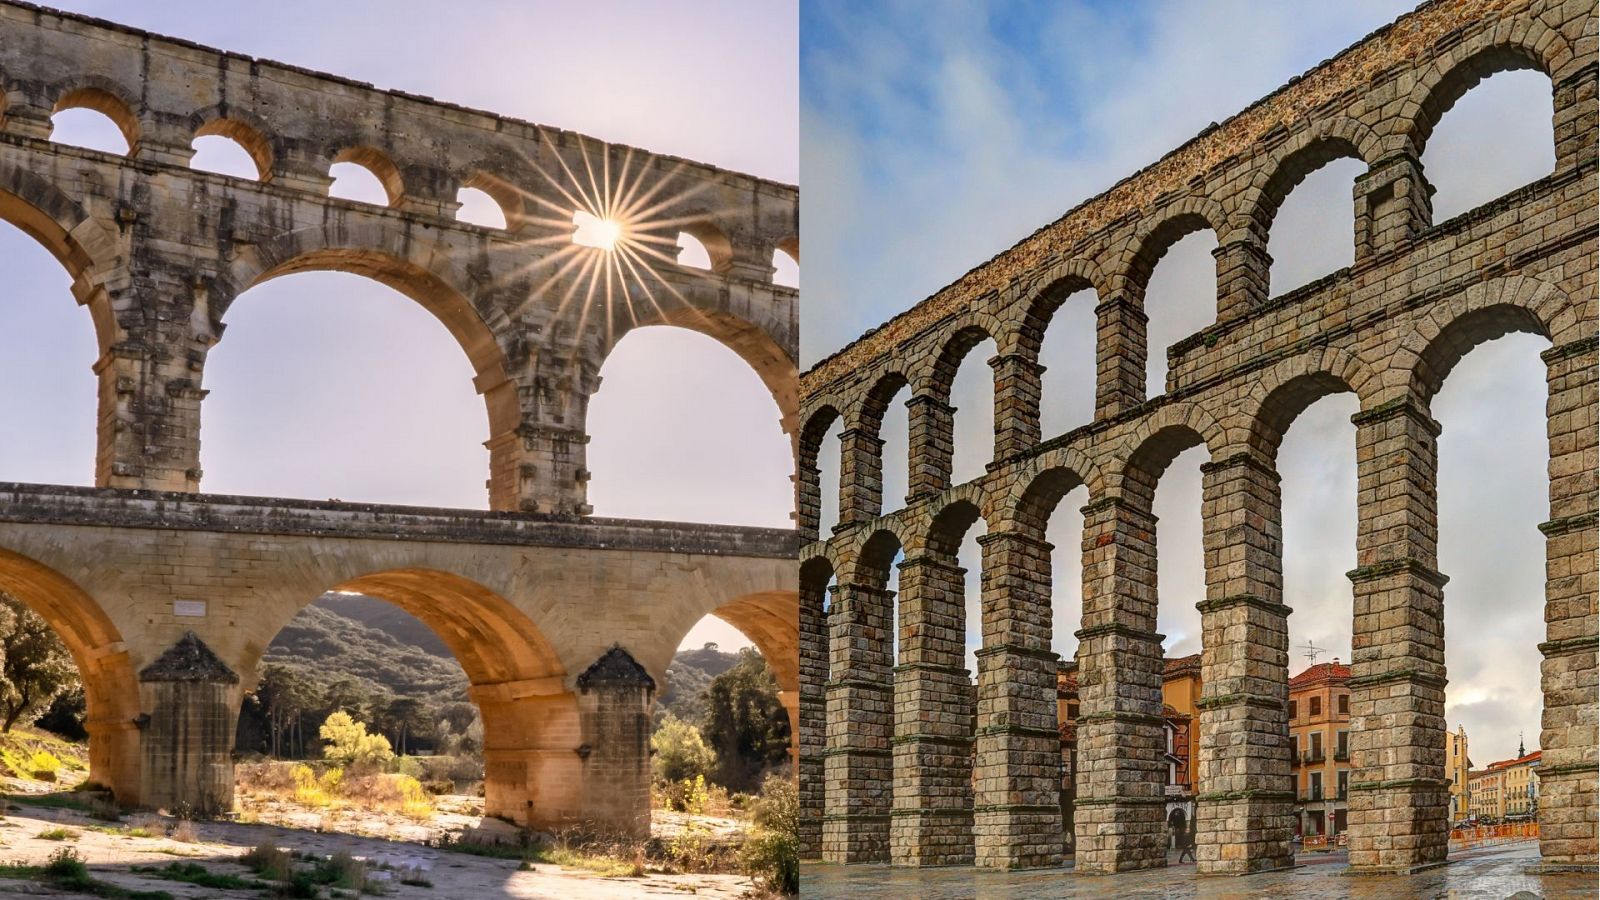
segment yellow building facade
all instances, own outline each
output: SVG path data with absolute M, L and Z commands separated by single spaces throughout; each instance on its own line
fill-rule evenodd
M 1469 774 L 1471 767 L 1471 763 L 1468 751 L 1468 739 L 1463 725 L 1459 725 L 1456 732 L 1447 734 L 1446 745 L 1446 776 L 1450 781 L 1449 822 L 1453 824 L 1464 821 L 1471 815 Z

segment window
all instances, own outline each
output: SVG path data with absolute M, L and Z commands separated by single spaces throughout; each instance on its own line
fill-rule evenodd
M 1310 698 L 1309 715 L 1313 718 L 1320 716 L 1322 711 L 1322 698 L 1319 696 L 1314 696 Z
M 1344 759 L 1348 757 L 1348 737 L 1349 731 L 1340 729 L 1337 733 L 1337 758 Z
M 1289 701 L 1288 715 L 1290 720 L 1294 721 L 1298 719 L 1297 701 L 1293 700 Z
M 1310 776 L 1310 799 L 1315 800 L 1322 799 L 1322 788 L 1323 784 L 1321 772 L 1312 772 Z
M 1338 713 L 1341 715 L 1349 715 L 1349 694 L 1341 694 L 1338 698 Z
M 1068 717 L 1075 720 L 1079 714 L 1079 704 L 1076 702 L 1070 702 L 1067 707 L 1068 713 Z
M 1349 771 L 1345 770 L 1338 773 L 1338 799 L 1345 799 L 1348 791 L 1348 781 Z
M 1311 741 L 1311 758 L 1314 760 L 1320 759 L 1323 755 L 1323 735 L 1319 732 L 1315 732 L 1310 735 Z

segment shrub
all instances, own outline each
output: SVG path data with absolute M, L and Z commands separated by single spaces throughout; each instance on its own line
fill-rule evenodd
M 43 873 L 50 878 L 66 882 L 86 882 L 90 879 L 87 865 L 75 849 L 63 847 L 51 854 L 43 869 Z
M 289 852 L 270 843 L 263 842 L 240 857 L 240 863 L 262 877 L 272 880 L 288 880 L 292 871 L 292 859 Z
M 78 836 L 78 832 L 68 828 L 59 826 L 42 830 L 36 837 L 43 840 L 59 841 L 76 840 Z
M 347 852 L 341 851 L 317 861 L 312 877 L 315 882 L 339 888 L 360 892 L 367 887 L 366 866 L 364 861 L 356 859 Z
M 182 819 L 175 823 L 168 833 L 168 838 L 181 843 L 194 843 L 200 840 L 199 831 L 193 822 L 187 819 Z
M 651 737 L 652 765 L 656 778 L 665 782 L 679 782 L 705 776 L 715 765 L 715 755 L 705 743 L 699 730 L 693 725 L 677 718 L 669 712 Z
M 380 735 L 369 734 L 364 724 L 356 721 L 347 713 L 341 710 L 330 714 L 318 731 L 324 743 L 324 757 L 346 765 L 364 765 L 380 767 L 390 762 L 395 756 L 387 738 Z
M 36 779 L 44 781 L 55 781 L 63 764 L 60 759 L 48 751 L 41 750 L 34 753 L 29 762 L 29 768 Z
M 798 820 L 798 794 L 793 778 L 786 773 L 767 775 L 763 783 L 761 793 L 753 805 L 753 819 L 756 829 L 742 848 L 740 860 L 745 871 L 769 890 L 791 895 L 798 893 L 799 871 L 797 826 Z

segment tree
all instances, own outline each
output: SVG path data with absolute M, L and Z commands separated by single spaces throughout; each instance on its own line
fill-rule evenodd
M 778 685 L 765 662 L 755 650 L 746 648 L 734 666 L 715 678 L 706 692 L 706 712 L 701 731 L 718 759 L 711 779 L 731 790 L 754 789 L 762 772 L 787 762 L 790 736 L 788 716 L 778 698 Z
M 393 759 L 394 755 L 389 740 L 381 735 L 369 734 L 364 724 L 355 720 L 346 711 L 340 710 L 329 715 L 321 727 L 319 732 L 324 744 L 324 756 L 345 765 L 381 765 Z
M 716 761 L 713 752 L 705 743 L 699 730 L 692 724 L 681 720 L 669 713 L 651 737 L 652 765 L 657 778 L 671 783 L 708 775 Z
M 414 697 L 397 697 L 388 703 L 381 717 L 382 724 L 381 729 L 392 735 L 391 743 L 401 755 L 405 755 L 412 742 L 421 742 L 431 750 L 437 738 L 437 720 L 431 715 L 427 703 Z
M 18 723 L 30 724 L 49 707 L 57 697 L 79 685 L 76 665 L 65 647 L 45 620 L 15 598 L 0 593 L 0 629 L 0 650 L 5 656 L 0 675 L 0 731 L 9 732 Z
M 303 757 L 305 753 L 303 718 L 324 704 L 323 692 L 318 684 L 302 670 L 291 666 L 269 664 L 264 667 L 262 677 L 254 696 L 267 720 L 271 755 L 278 757 Z

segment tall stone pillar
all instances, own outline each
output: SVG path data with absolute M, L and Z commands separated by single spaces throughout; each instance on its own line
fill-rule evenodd
M 991 362 L 994 372 L 995 396 L 995 432 L 994 459 L 999 461 L 1031 449 L 1039 443 L 1041 433 L 1040 414 L 1042 393 L 1041 380 L 1044 369 L 1031 354 L 1014 353 L 994 357 Z
M 585 427 L 588 399 L 599 387 L 598 367 L 581 358 L 565 358 L 563 351 L 547 351 L 527 361 L 527 373 L 492 384 L 477 384 L 493 410 L 511 410 L 495 417 L 501 429 L 484 442 L 490 457 L 489 497 L 491 509 L 582 516 L 593 512 L 585 497 L 590 474 L 586 466 L 586 447 L 589 440 Z
M 840 480 L 841 488 L 839 524 L 844 525 L 871 520 L 880 513 L 882 489 L 881 462 L 883 440 L 859 427 L 845 429 L 840 435 L 841 447 L 841 461 Z
M 1545 607 L 1546 641 L 1541 644 L 1543 709 L 1538 817 L 1541 851 L 1546 866 L 1597 865 L 1597 767 L 1600 763 L 1597 747 L 1597 651 L 1600 647 L 1600 624 L 1597 620 L 1597 554 L 1600 550 L 1597 534 L 1596 439 L 1597 373 L 1600 369 L 1596 339 L 1590 338 L 1550 349 L 1542 355 L 1547 365 L 1551 519 L 1539 527 L 1546 537 L 1547 571 Z
M 1202 684 L 1196 827 L 1196 869 L 1203 874 L 1244 874 L 1292 866 L 1293 790 L 1288 722 L 1287 619 L 1290 610 L 1282 604 L 1280 477 L 1268 462 L 1246 451 L 1202 467 L 1207 597 L 1197 605 L 1202 614 Z
M 1213 252 L 1217 267 L 1217 322 L 1224 322 L 1247 315 L 1267 302 L 1270 291 L 1269 276 L 1272 259 L 1261 240 L 1252 236 L 1217 247 Z
M 1357 178 L 1353 190 L 1356 232 L 1355 261 L 1358 265 L 1376 255 L 1397 249 L 1430 226 L 1432 214 L 1431 199 L 1434 190 L 1427 180 L 1417 157 L 1403 151 L 1373 163 L 1367 172 Z
M 964 662 L 964 570 L 950 557 L 929 552 L 906 560 L 900 565 L 900 663 L 894 670 L 893 806 L 890 833 L 890 857 L 893 864 L 918 866 L 967 865 L 973 862 L 971 752 L 972 748 L 973 690 Z
M 1095 309 L 1097 324 L 1097 368 L 1095 418 L 1099 420 L 1110 418 L 1141 404 L 1145 400 L 1148 318 L 1137 302 L 1124 293 L 1120 292 L 1103 300 Z
M 1051 544 L 1038 537 L 1018 532 L 994 532 L 978 538 L 984 553 L 983 604 L 983 647 L 977 654 L 979 675 L 974 824 L 976 864 L 996 868 L 1060 866 L 1063 848 L 1060 797 L 1061 737 L 1058 729 L 1056 694 L 1057 655 L 1051 651 Z
M 953 419 L 955 408 L 946 402 L 928 395 L 915 395 L 908 401 L 910 464 L 908 480 L 908 500 L 938 493 L 949 487 L 953 463 Z
M 650 827 L 650 761 L 651 705 L 656 684 L 648 673 L 623 647 L 613 646 L 577 678 L 579 715 L 584 742 L 577 750 L 582 759 L 583 817 L 592 827 L 633 839 L 648 839 Z
M 826 686 L 825 808 L 822 832 L 822 854 L 824 861 L 845 863 L 887 861 L 889 857 L 889 827 L 892 771 L 891 732 L 893 723 L 890 626 L 893 592 L 861 584 L 841 583 L 836 590 L 830 625 L 830 678 Z
M 1099 874 L 1165 866 L 1167 840 L 1164 817 L 1163 719 L 1161 713 L 1162 636 L 1155 632 L 1155 520 L 1146 501 L 1110 496 L 1084 506 L 1083 629 L 1077 632 L 1080 704 L 1075 832 L 1075 869 L 1080 873 Z
M 1448 784 L 1445 774 L 1443 587 L 1448 579 L 1437 570 L 1436 441 L 1440 428 L 1420 401 L 1406 396 L 1356 414 L 1358 474 L 1358 568 L 1349 573 L 1355 596 L 1351 698 L 1352 773 L 1349 788 L 1349 843 L 1352 872 L 1405 872 L 1443 863 L 1447 852 Z
M 821 855 L 825 789 L 824 784 L 824 756 L 826 745 L 826 702 L 824 687 L 828 677 L 828 617 L 824 611 L 824 597 L 829 589 L 824 579 L 808 577 L 814 573 L 802 565 L 799 610 L 799 663 L 800 697 L 798 717 L 799 755 L 799 808 L 798 835 L 801 859 L 819 859 Z
M 141 704 L 145 711 L 138 722 L 142 731 L 139 745 L 142 753 L 140 803 L 147 807 L 166 810 L 175 815 L 211 816 L 232 808 L 234 783 L 232 756 L 239 700 L 239 677 L 192 632 L 186 632 L 178 642 L 139 672 Z

